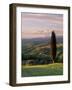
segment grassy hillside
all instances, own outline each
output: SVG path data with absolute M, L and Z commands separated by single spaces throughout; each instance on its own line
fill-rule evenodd
M 34 45 L 30 46 L 32 45 L 29 46 L 29 45 L 23 48 L 22 53 L 22 64 L 27 64 L 32 62 L 32 64 L 48 64 L 51 60 L 52 62 L 51 54 L 51 50 L 50 45 L 45 44 L 47 45 L 41 45 L 37 44 L 39 45 Z M 63 45 L 61 44 L 57 44 L 57 53 L 55 62 L 58 62 L 62 63 L 63 61 Z
M 37 76 L 49 76 L 56 75 L 54 76 L 59 75 L 63 75 L 63 64 L 61 63 L 53 63 L 55 64 L 42 65 L 35 65 L 29 66 L 25 65 L 27 66 L 22 65 L 22 75 L 21 73 L 22 77 L 26 77 Z
M 37 76 L 42 76 L 61 75 L 63 74 L 63 63 L 62 65 L 63 61 L 63 49 L 62 38 L 57 38 L 57 45 L 56 43 L 57 47 L 57 52 L 55 60 L 55 62 L 56 63 L 52 64 L 53 62 L 51 56 L 51 49 L 50 42 L 50 38 L 46 39 L 48 38 L 39 38 L 35 39 L 30 39 L 22 40 L 22 70 L 21 68 L 22 72 L 21 74 L 23 78 L 24 77 Z

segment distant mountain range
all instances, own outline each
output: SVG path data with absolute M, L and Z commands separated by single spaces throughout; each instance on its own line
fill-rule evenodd
M 43 38 L 38 38 L 26 39 L 22 39 L 22 45 L 31 44 L 35 44 L 33 45 L 40 44 L 45 44 L 43 43 L 48 44 L 50 44 L 51 40 L 51 38 L 50 37 L 47 37 Z M 57 44 L 62 43 L 63 43 L 63 36 L 57 36 L 56 39 Z

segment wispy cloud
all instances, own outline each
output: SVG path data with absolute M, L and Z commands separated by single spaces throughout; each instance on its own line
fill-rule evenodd
M 22 25 L 22 38 L 33 38 L 40 37 L 44 37 L 50 34 L 52 30 L 56 32 L 57 35 L 62 35 L 63 33 L 63 15 L 61 14 L 49 14 L 51 13 L 47 14 L 41 14 L 31 13 L 33 14 L 29 13 L 22 13 L 22 17 L 21 21 Z

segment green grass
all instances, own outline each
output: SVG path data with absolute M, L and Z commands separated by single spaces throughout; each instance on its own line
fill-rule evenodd
M 23 65 L 22 66 L 22 77 L 26 77 L 37 76 L 46 76 L 59 75 L 63 75 L 63 64 L 61 63 L 54 63 L 54 64 L 40 65 L 35 65 L 29 66 L 25 65 L 27 66 Z

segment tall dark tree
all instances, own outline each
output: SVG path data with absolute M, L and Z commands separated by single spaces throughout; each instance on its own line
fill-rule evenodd
M 54 63 L 55 62 L 56 54 L 56 36 L 54 31 L 52 31 L 51 38 L 51 54 L 53 62 Z

